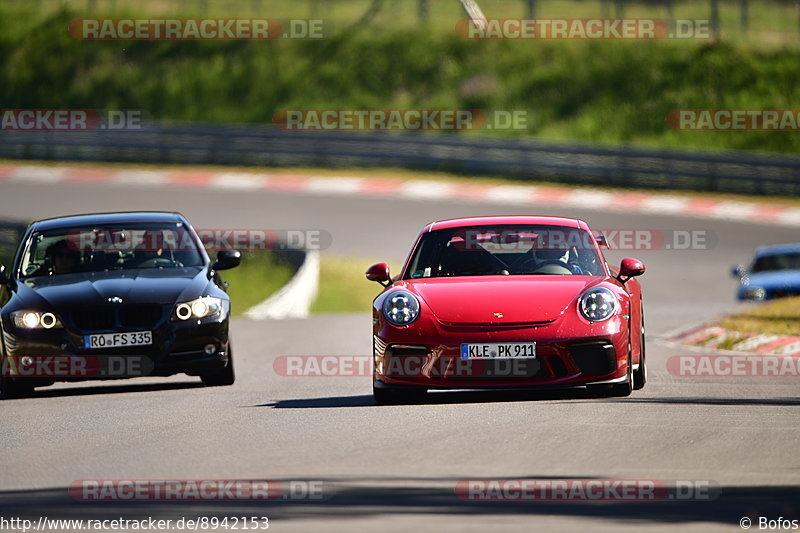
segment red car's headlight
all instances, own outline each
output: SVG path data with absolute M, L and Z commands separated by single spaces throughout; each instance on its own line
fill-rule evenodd
M 404 326 L 409 324 L 418 318 L 420 311 L 420 304 L 416 297 L 411 293 L 404 291 L 396 291 L 387 295 L 383 305 L 383 312 L 386 319 L 392 324 L 398 326 Z
M 609 319 L 615 312 L 617 308 L 617 301 L 616 297 L 612 291 L 603 287 L 595 287 L 585 292 L 581 297 L 579 301 L 579 310 L 583 317 L 592 322 L 599 322 Z

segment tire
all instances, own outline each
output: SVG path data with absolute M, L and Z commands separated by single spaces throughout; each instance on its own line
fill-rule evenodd
M 641 337 L 640 354 L 640 361 L 638 370 L 633 372 L 633 390 L 641 390 L 645 386 L 647 379 L 647 373 L 645 351 L 645 338 L 644 321 L 642 317 Z
M 228 362 L 224 368 L 213 373 L 201 375 L 201 380 L 203 384 L 210 387 L 225 386 L 233 385 L 235 381 L 234 363 L 233 352 L 229 343 L 228 358 Z
M 4 375 L 6 371 L 5 359 L 0 356 L 0 367 L 2 367 L 2 371 L 0 371 L 0 400 L 16 398 L 22 398 L 33 393 L 34 387 L 23 382 L 18 381 Z
M 611 397 L 627 397 L 633 392 L 633 384 L 632 361 L 629 354 L 627 364 L 627 373 L 625 382 L 613 385 L 610 390 L 608 396 Z
M 420 403 L 425 400 L 427 393 L 427 389 L 404 389 L 376 388 L 373 384 L 373 395 L 375 402 L 379 405 L 392 405 L 405 404 Z

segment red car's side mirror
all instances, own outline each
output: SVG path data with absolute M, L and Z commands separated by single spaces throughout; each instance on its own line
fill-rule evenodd
M 642 275 L 646 271 L 644 264 L 639 260 L 632 258 L 624 258 L 621 262 L 619 273 L 620 281 L 624 282 L 633 277 Z
M 368 268 L 365 274 L 368 280 L 378 282 L 385 286 L 389 285 L 391 281 L 389 267 L 387 263 L 377 263 Z

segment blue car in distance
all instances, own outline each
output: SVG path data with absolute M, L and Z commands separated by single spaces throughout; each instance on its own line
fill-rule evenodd
M 765 246 L 757 248 L 751 266 L 747 268 L 737 264 L 732 270 L 732 274 L 740 279 L 740 285 L 737 292 L 737 299 L 741 300 L 760 301 L 789 296 L 800 295 L 800 243 Z

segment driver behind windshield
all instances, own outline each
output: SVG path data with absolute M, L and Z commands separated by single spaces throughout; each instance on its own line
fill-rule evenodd
M 574 274 L 584 274 L 580 266 L 570 261 L 570 250 L 566 248 L 544 248 L 533 250 L 536 265 L 533 273 L 552 274 L 563 274 L 567 272 Z
M 604 274 L 601 257 L 597 254 L 594 236 L 582 229 L 561 226 L 515 225 L 504 225 L 435 230 L 427 233 L 423 236 L 412 257 L 407 276 L 411 278 L 492 275 L 585 275 L 596 276 Z
M 140 268 L 151 268 L 164 263 L 172 263 L 172 259 L 169 246 L 161 230 L 149 230 L 144 233 L 142 242 L 137 245 L 134 254 L 133 264 Z
M 79 252 L 69 246 L 66 240 L 60 240 L 51 245 L 46 249 L 45 256 L 45 263 L 31 275 L 38 276 L 68 274 L 76 271 L 79 263 Z

